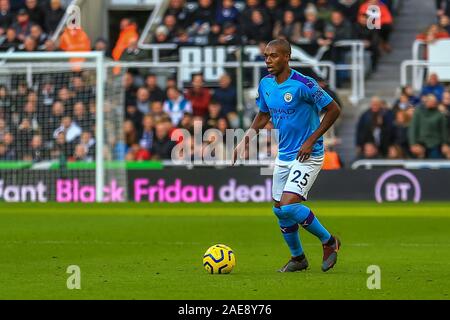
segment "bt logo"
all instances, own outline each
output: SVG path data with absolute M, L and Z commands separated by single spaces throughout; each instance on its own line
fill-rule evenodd
M 411 172 L 401 169 L 395 169 L 385 172 L 378 180 L 375 189 L 375 197 L 377 202 L 381 203 L 385 201 L 389 202 L 398 201 L 404 201 L 412 200 L 416 203 L 420 202 L 421 196 L 421 188 L 418 180 Z

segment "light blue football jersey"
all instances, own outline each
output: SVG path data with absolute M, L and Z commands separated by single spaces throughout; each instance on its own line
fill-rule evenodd
M 278 84 L 274 76 L 269 75 L 262 79 L 258 91 L 256 102 L 261 112 L 270 113 L 275 129 L 279 129 L 279 151 L 278 158 L 283 161 L 290 161 L 294 160 L 304 142 L 317 130 L 320 125 L 320 114 L 323 108 L 329 105 L 333 100 L 317 83 L 315 80 L 292 69 L 290 77 L 282 83 Z M 311 156 L 318 157 L 323 156 L 324 152 L 323 139 L 322 136 L 314 146 Z

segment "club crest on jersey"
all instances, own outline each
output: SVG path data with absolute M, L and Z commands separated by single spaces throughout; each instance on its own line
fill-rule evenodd
M 285 102 L 290 103 L 293 99 L 293 95 L 290 93 L 286 93 L 284 96 L 284 98 Z

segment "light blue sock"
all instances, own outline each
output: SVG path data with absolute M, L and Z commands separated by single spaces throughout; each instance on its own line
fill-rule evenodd
M 298 224 L 291 219 L 287 218 L 283 215 L 282 209 L 274 207 L 273 210 L 276 216 L 278 217 L 279 221 L 280 228 L 282 232 L 284 239 L 290 250 L 292 257 L 298 257 L 303 255 L 303 249 L 301 244 L 298 230 L 299 228 Z
M 309 208 L 299 203 L 287 205 L 281 207 L 282 212 L 283 210 L 284 215 L 289 217 L 293 221 L 299 224 L 309 232 L 316 236 L 324 244 L 328 242 L 331 238 L 331 234 L 324 228 L 320 222 Z

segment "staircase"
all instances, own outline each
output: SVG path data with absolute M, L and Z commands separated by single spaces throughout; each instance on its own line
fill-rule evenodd
M 338 130 L 338 134 L 342 140 L 341 144 L 337 149 L 347 168 L 354 161 L 356 153 L 355 144 L 356 127 L 360 114 L 368 109 L 371 96 L 376 95 L 387 101 L 390 106 L 398 96 L 400 85 L 400 68 L 402 61 L 412 58 L 412 46 L 416 36 L 430 25 L 436 22 L 435 13 L 435 5 L 434 1 L 415 0 L 403 0 L 398 15 L 394 17 L 395 21 L 394 30 L 391 35 L 390 43 L 393 49 L 391 53 L 383 55 L 380 59 L 377 72 L 371 75 L 366 81 L 366 99 L 362 100 L 358 105 L 354 106 L 349 103 L 345 103 Z

